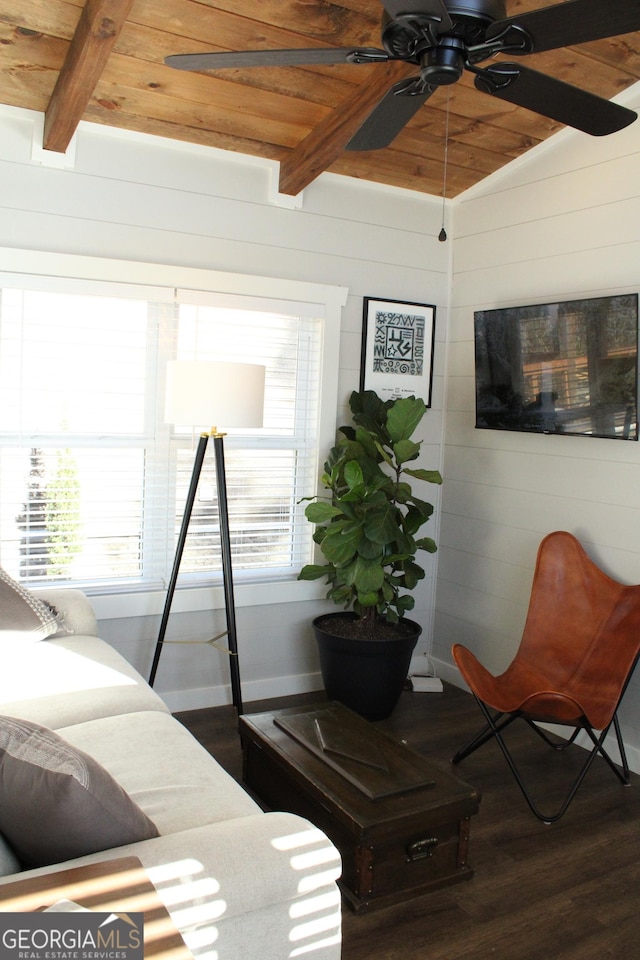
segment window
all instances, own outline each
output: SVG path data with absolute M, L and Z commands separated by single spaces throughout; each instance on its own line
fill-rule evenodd
M 266 366 L 264 427 L 256 431 L 229 431 L 224 444 L 235 580 L 293 578 L 311 552 L 310 530 L 298 501 L 316 488 L 318 450 L 335 411 L 335 378 L 327 375 L 327 349 L 336 350 L 340 296 L 331 288 L 175 268 L 171 286 L 144 282 L 147 275 L 172 277 L 168 268 L 52 256 L 68 275 L 0 274 L 0 565 L 30 585 L 65 582 L 98 593 L 161 589 L 168 580 L 198 439 L 163 423 L 165 367 L 169 358 L 257 362 Z M 220 555 L 213 450 L 205 459 L 181 567 L 180 585 L 196 585 L 220 578 Z

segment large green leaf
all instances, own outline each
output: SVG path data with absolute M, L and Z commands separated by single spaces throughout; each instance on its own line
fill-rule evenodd
M 394 455 L 397 463 L 402 464 L 406 462 L 417 458 L 420 451 L 420 444 L 408 439 L 402 439 L 393 444 Z
M 404 585 L 406 589 L 414 590 L 420 580 L 424 579 L 425 575 L 425 571 L 418 564 L 408 561 L 404 565 Z
M 410 438 L 426 412 L 426 407 L 422 398 L 408 397 L 397 399 L 387 411 L 387 427 L 392 443 L 396 443 L 401 440 Z
M 382 545 L 368 539 L 365 534 L 362 538 L 358 546 L 358 552 L 361 557 L 371 560 L 375 559 L 381 562 L 383 557 Z
M 329 562 L 341 566 L 347 563 L 356 555 L 362 534 L 360 527 L 351 524 L 349 528 L 334 532 L 330 526 L 322 542 L 321 547 L 322 552 Z
M 437 550 L 437 544 L 431 537 L 420 538 L 420 539 L 416 541 L 416 546 L 420 549 L 424 550 L 431 553 L 435 553 Z
M 415 554 L 416 550 L 416 544 L 414 538 L 408 533 L 397 529 L 395 539 L 396 550 L 400 553 L 406 556 L 411 556 Z
M 433 511 L 427 512 L 423 509 L 411 506 L 407 511 L 405 515 L 404 528 L 407 533 L 414 534 L 421 528 L 431 515 Z
M 389 402 L 382 401 L 374 391 L 352 391 L 349 402 L 354 422 L 358 425 L 362 426 L 374 433 L 379 434 L 385 430 L 386 412 Z
M 400 553 L 394 553 L 387 556 L 384 562 L 385 566 L 391 569 L 395 568 L 399 565 L 410 559 L 414 556 L 415 550 L 410 552 Z
M 336 465 L 340 460 L 342 456 L 342 452 L 339 446 L 333 446 L 331 449 L 324 463 L 324 471 L 333 477 L 335 473 L 335 469 Z
M 377 605 L 378 601 L 378 596 L 377 592 L 369 593 L 360 593 L 358 592 L 357 596 L 358 602 L 361 607 L 373 607 Z
M 308 564 L 302 568 L 298 576 L 298 580 L 316 580 L 326 576 L 332 569 L 331 565 L 326 565 Z
M 395 469 L 395 467 L 391 453 L 387 450 L 383 442 L 376 439 L 375 444 L 379 457 L 379 459 L 387 463 L 387 464 L 391 469 Z
M 412 487 L 407 483 L 403 482 L 399 482 L 395 487 L 394 493 L 395 499 L 397 503 L 404 504 L 412 498 Z
M 340 505 L 349 504 L 356 504 L 361 502 L 366 495 L 366 488 L 362 484 L 355 487 L 347 492 L 340 495 L 339 500 Z
M 367 497 L 368 501 L 374 501 L 389 500 L 393 495 L 393 489 L 394 485 L 392 479 L 378 468 L 376 473 L 366 479 L 366 484 L 368 492 Z
M 415 509 L 421 516 L 424 522 L 432 516 L 434 509 L 433 505 L 426 501 L 420 499 L 415 496 L 411 498 L 411 503 L 412 509 Z
M 350 522 L 354 521 L 357 517 L 357 510 L 352 503 L 350 503 L 348 499 L 349 495 L 345 495 L 339 499 L 340 506 L 343 514 L 348 520 Z M 357 501 L 358 497 L 353 497 L 354 501 Z
M 364 523 L 364 532 L 368 539 L 377 543 L 389 543 L 395 540 L 397 533 L 397 508 L 385 500 L 378 506 L 368 511 Z
M 362 485 L 363 483 L 363 472 L 359 463 L 355 460 L 351 460 L 346 463 L 344 469 L 344 475 L 345 481 L 350 490 Z
M 377 460 L 377 450 L 374 439 L 371 433 L 363 427 L 357 427 L 355 433 L 355 437 L 370 458 Z
M 413 609 L 415 605 L 415 599 L 411 594 L 406 594 L 399 597 L 396 602 L 397 608 L 401 616 L 405 613 Z
M 411 468 L 405 468 L 405 473 L 411 475 L 412 477 L 436 484 L 442 484 L 442 477 L 439 471 L 433 470 L 428 470 L 419 468 L 415 469 Z
M 326 501 L 318 501 L 308 505 L 305 509 L 305 517 L 313 524 L 324 523 L 334 518 L 342 515 L 342 511 Z
M 367 452 L 361 444 L 355 440 L 343 439 L 331 450 L 331 464 L 340 464 L 352 460 L 360 461 L 367 457 Z
M 340 585 L 331 588 L 327 593 L 327 597 L 332 600 L 337 604 L 343 604 L 348 607 L 353 598 L 353 588 L 347 585 Z
M 357 610 L 360 611 L 364 607 L 374 607 L 378 605 L 378 593 L 359 593 L 357 600 Z
M 370 593 L 374 593 L 381 589 L 384 579 L 384 572 L 379 563 L 358 556 L 353 574 L 353 581 L 357 589 L 359 594 Z

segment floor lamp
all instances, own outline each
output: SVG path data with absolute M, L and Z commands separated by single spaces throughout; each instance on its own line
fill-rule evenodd
M 205 424 L 215 423 L 227 427 L 261 427 L 263 422 L 265 368 L 256 364 L 197 361 L 170 361 L 167 366 L 165 421 L 174 424 L 200 428 Z M 202 468 L 210 439 L 214 447 L 226 623 L 226 633 L 230 658 L 232 699 L 239 715 L 243 712 L 238 654 L 224 451 L 224 434 L 216 426 L 200 434 L 165 602 L 149 680 L 153 687 L 162 650 L 183 553 Z

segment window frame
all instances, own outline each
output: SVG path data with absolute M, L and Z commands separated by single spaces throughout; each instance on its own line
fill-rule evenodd
M 218 297 L 227 295 L 230 302 L 247 302 L 254 299 L 277 301 L 288 306 L 292 313 L 302 310 L 322 319 L 318 440 L 318 485 L 322 465 L 321 451 L 329 449 L 335 439 L 338 387 L 341 311 L 346 302 L 348 291 L 346 287 L 255 275 L 233 273 L 175 264 L 170 265 L 0 247 L 0 271 L 4 280 L 19 284 L 27 276 L 42 276 L 55 285 L 56 279 L 120 285 L 123 291 L 130 285 L 139 291 L 146 286 L 155 300 L 159 291 L 176 290 L 210 293 Z M 235 597 L 239 607 L 319 598 L 324 594 L 319 584 L 291 579 L 275 579 L 235 584 Z M 122 591 L 114 588 L 91 595 L 98 619 L 113 619 L 161 614 L 165 590 Z M 176 592 L 172 608 L 175 613 L 224 608 L 223 585 L 183 587 Z M 46 591 L 64 588 L 47 583 Z M 161 370 L 157 370 L 157 377 L 165 376 Z

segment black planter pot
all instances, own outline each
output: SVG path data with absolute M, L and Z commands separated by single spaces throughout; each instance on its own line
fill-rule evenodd
M 421 626 L 413 621 L 403 619 L 404 628 L 396 639 L 374 640 L 364 640 L 338 636 L 331 632 L 331 621 L 340 618 L 355 619 L 355 614 L 343 613 L 324 614 L 314 619 L 313 626 L 318 646 L 323 683 L 329 699 L 338 701 L 368 720 L 381 720 L 390 716 L 396 706 L 406 680 L 412 654 L 422 630 Z

